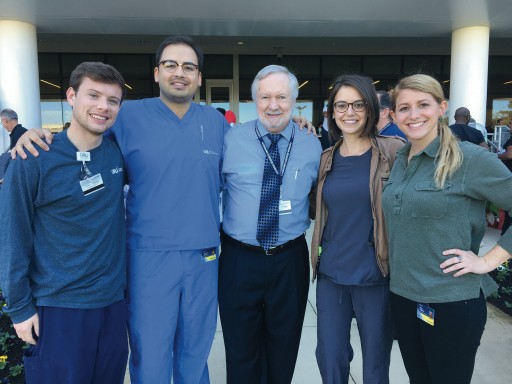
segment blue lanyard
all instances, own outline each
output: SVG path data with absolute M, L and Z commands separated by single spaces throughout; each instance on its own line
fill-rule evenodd
M 287 148 L 285 157 L 282 169 L 280 174 L 270 155 L 265 145 L 262 135 L 261 135 L 257 126 L 257 121 L 255 124 L 255 131 L 259 141 L 274 171 L 280 178 L 280 184 L 282 184 L 282 180 L 288 161 L 293 143 L 295 131 L 295 125 L 293 128 L 289 143 Z

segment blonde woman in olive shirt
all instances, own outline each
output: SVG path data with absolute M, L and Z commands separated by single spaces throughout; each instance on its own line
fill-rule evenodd
M 511 256 L 512 246 L 512 233 L 506 233 L 486 255 L 476 256 L 486 227 L 484 213 L 486 199 L 508 210 L 512 209 L 512 174 L 494 155 L 475 145 L 458 141 L 447 126 L 439 121 L 448 108 L 440 83 L 428 75 L 414 75 L 401 80 L 394 90 L 392 102 L 392 116 L 409 140 L 408 144 L 398 152 L 389 180 L 383 191 L 383 206 L 388 232 L 392 297 L 391 302 L 397 338 L 411 384 L 432 383 L 439 384 L 470 383 L 476 354 L 486 321 L 486 298 L 497 286 L 487 274 Z

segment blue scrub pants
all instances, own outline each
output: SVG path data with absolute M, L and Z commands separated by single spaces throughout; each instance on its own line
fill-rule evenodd
M 31 345 L 25 353 L 24 362 L 26 383 L 48 384 L 63 383 L 84 384 L 123 383 L 125 375 L 128 352 L 126 325 L 126 307 L 123 299 L 104 308 L 94 309 L 79 309 L 52 307 L 37 307 L 40 330 L 37 345 Z
M 216 330 L 217 314 L 217 301 L 218 259 L 203 263 L 202 250 L 184 251 L 166 251 L 144 252 L 127 250 L 127 271 L 128 289 L 127 293 L 129 338 L 131 351 L 130 360 L 130 371 L 131 383 L 169 384 L 172 376 L 175 384 L 202 384 L 209 383 L 207 360 Z
M 393 339 L 393 329 L 390 304 L 390 293 L 389 284 L 363 286 L 351 286 L 337 284 L 320 274 L 317 283 L 317 330 L 318 342 L 316 352 L 317 361 L 324 384 L 347 384 L 349 379 L 350 365 L 353 353 L 350 343 L 350 334 L 352 318 L 356 318 L 360 337 L 363 362 L 363 383 L 382 384 L 389 384 L 389 373 L 390 357 Z

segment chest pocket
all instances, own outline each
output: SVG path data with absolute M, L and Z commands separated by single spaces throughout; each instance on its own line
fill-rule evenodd
M 414 218 L 430 218 L 434 219 L 441 218 L 447 215 L 449 207 L 448 191 L 451 187 L 451 183 L 445 182 L 444 188 L 438 188 L 432 180 L 416 183 L 414 192 L 411 201 L 411 216 Z

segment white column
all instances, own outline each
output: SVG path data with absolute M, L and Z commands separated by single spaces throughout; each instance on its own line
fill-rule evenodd
M 9 20 L 0 20 L 0 109 L 9 108 L 17 112 L 19 119 L 19 123 L 28 128 L 41 127 L 41 121 L 40 98 L 36 30 L 34 25 L 24 22 Z M 4 128 L 0 140 L 0 152 L 8 148 L 9 138 Z
M 475 26 L 455 30 L 452 35 L 450 83 L 449 118 L 450 124 L 454 123 L 454 113 L 457 108 L 462 107 L 468 108 L 476 122 L 485 125 L 486 117 L 486 108 L 488 65 L 489 39 L 489 28 L 482 26 Z

